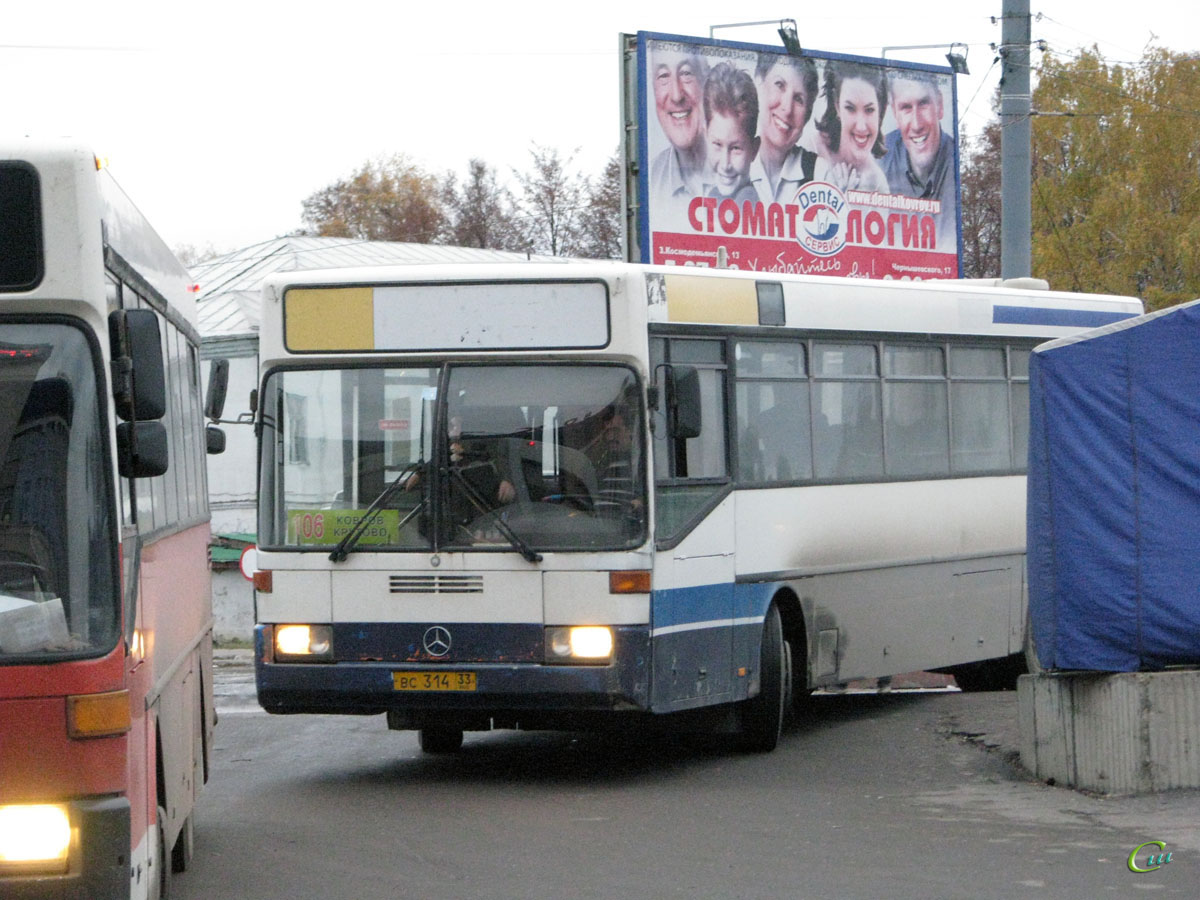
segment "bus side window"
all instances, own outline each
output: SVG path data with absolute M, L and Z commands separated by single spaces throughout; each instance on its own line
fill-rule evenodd
M 696 436 L 675 438 L 670 435 L 674 419 L 667 411 L 668 397 L 662 399 L 655 431 L 657 478 L 722 478 L 728 475 L 725 345 L 723 341 L 705 340 L 673 339 L 666 341 L 652 340 L 652 361 L 655 366 L 655 380 L 664 386 L 668 378 L 664 365 L 677 367 L 690 378 L 693 369 L 698 382 L 700 398 L 700 430 Z
M 813 355 L 813 373 L 817 380 L 814 384 L 813 421 L 815 472 L 817 478 L 857 478 L 883 475 L 882 417 L 876 346 L 864 343 L 814 344 Z

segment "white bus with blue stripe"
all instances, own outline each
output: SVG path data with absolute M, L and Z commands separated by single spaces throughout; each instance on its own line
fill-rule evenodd
M 260 508 L 256 611 L 256 677 L 260 704 L 271 713 L 385 714 L 391 728 L 419 730 L 426 751 L 456 750 L 465 731 L 496 728 L 575 729 L 653 724 L 735 730 L 748 749 L 772 749 L 788 709 L 819 688 L 932 668 L 955 673 L 963 686 L 985 687 L 1012 676 L 1023 653 L 1025 493 L 1029 353 L 1039 342 L 1142 313 L 1137 299 L 1058 293 L 1034 284 L 873 281 L 605 263 L 518 264 L 309 271 L 277 276 L 264 287 L 260 341 Z

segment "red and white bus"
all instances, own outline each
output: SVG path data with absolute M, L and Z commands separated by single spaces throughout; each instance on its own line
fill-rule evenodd
M 207 552 L 210 531 L 205 472 L 205 450 L 218 451 L 223 435 L 204 428 L 195 305 L 185 270 L 89 150 L 68 143 L 0 142 L 0 896 L 7 898 L 157 898 L 165 895 L 171 872 L 186 868 L 192 849 L 192 811 L 207 774 L 213 724 L 211 599 Z

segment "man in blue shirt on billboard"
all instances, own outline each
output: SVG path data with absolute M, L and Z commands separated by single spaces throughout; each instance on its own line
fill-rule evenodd
M 939 248 L 945 248 L 956 241 L 956 158 L 954 138 L 941 129 L 944 110 L 942 94 L 934 74 L 913 70 L 893 70 L 889 72 L 892 111 L 898 127 L 885 137 L 886 155 L 880 160 L 892 193 L 940 201 L 941 211 L 934 215 Z

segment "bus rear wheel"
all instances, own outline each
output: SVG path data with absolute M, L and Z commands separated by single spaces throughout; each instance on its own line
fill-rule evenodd
M 780 614 L 776 604 L 771 604 L 765 617 L 760 655 L 760 693 L 744 703 L 741 712 L 741 733 L 739 743 L 741 749 L 750 752 L 769 752 L 775 749 L 781 735 L 789 699 L 787 687 L 790 680 L 790 658 L 789 649 L 784 639 Z
M 443 754 L 454 753 L 461 749 L 463 741 L 463 730 L 445 727 L 429 727 L 419 730 L 419 744 L 422 751 L 429 754 Z

